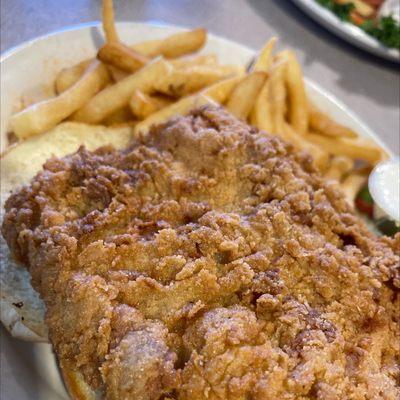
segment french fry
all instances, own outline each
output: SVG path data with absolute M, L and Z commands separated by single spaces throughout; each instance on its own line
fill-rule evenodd
M 279 105 L 278 109 L 282 109 L 282 104 L 275 103 L 277 90 L 282 94 L 282 77 L 283 71 L 276 72 L 276 66 L 271 71 L 272 61 L 273 61 L 272 52 L 276 42 L 276 38 L 272 38 L 264 47 L 260 56 L 253 67 L 256 70 L 262 70 L 266 71 L 270 74 L 274 75 L 272 79 L 267 79 L 257 98 L 250 116 L 250 120 L 251 124 L 264 131 L 271 133 L 276 131 L 275 122 L 272 113 L 275 112 L 272 103 Z M 281 131 L 282 131 L 283 114 L 284 108 L 277 121 Z
M 199 49 L 204 45 L 208 33 L 203 29 L 195 29 L 195 30 L 176 34 L 162 40 L 152 40 L 129 46 L 131 50 L 145 58 L 153 58 L 160 55 L 171 54 L 177 54 L 170 58 L 193 53 Z M 60 76 L 56 78 L 56 85 L 57 93 L 61 93 L 76 82 L 82 76 L 85 71 L 84 65 L 87 67 L 94 59 L 89 59 L 72 67 L 61 71 Z M 177 68 L 195 65 L 215 65 L 215 55 L 206 54 L 185 59 L 172 60 Z M 113 68 L 109 66 L 114 81 L 118 82 L 122 77 L 122 71 Z M 107 42 L 114 42 L 118 41 L 112 33 L 108 35 Z M 107 18 L 113 20 L 114 16 L 110 17 L 109 12 L 110 4 L 107 4 L 105 8 L 107 8 Z M 175 41 L 183 40 L 179 48 L 173 48 Z M 109 28 L 111 22 L 107 20 L 108 32 L 113 32 L 113 28 Z M 106 3 L 111 3 L 111 11 L 112 9 L 112 2 L 106 0 L 103 4 L 103 10 Z M 112 21 L 111 25 L 115 24 Z
M 254 102 L 263 86 L 267 75 L 263 72 L 259 71 L 248 74 L 240 83 L 239 82 L 233 91 L 225 107 L 233 114 L 237 117 L 246 120 L 252 109 L 254 104 Z
M 14 132 L 21 140 L 44 132 L 55 126 L 63 120 L 68 117 L 90 100 L 101 88 L 108 72 L 104 65 L 103 65 L 96 60 L 87 70 L 79 81 L 58 96 L 48 100 L 35 104 L 24 110 L 12 116 L 10 120 L 11 126 Z
M 117 68 L 112 65 L 107 65 L 107 67 L 108 69 L 113 82 L 118 82 L 123 79 L 130 75 L 130 74 Z
M 327 151 L 310 142 L 306 140 L 303 135 L 299 135 L 287 122 L 284 122 L 284 128 L 282 132 L 278 131 L 277 135 L 279 136 L 299 149 L 304 150 L 310 153 L 313 158 L 314 166 L 320 171 L 324 171 L 329 163 L 329 155 Z
M 79 80 L 82 76 L 87 68 L 95 60 L 94 58 L 85 60 L 71 67 L 65 68 L 60 71 L 55 79 L 55 83 L 56 93 L 59 94 L 69 88 Z M 116 68 L 110 65 L 107 66 L 107 67 L 113 80 L 117 81 L 128 75 L 127 73 Z M 104 83 L 104 87 L 109 82 L 109 78 Z
M 212 99 L 218 103 L 221 104 L 225 103 L 238 83 L 243 79 L 242 74 L 232 78 L 228 78 L 220 81 L 204 89 L 201 93 Z
M 270 133 L 274 130 L 273 126 L 272 115 L 272 110 L 270 102 L 271 93 L 270 95 L 271 86 L 270 81 L 267 79 L 262 88 L 255 102 L 250 118 L 251 124 L 266 132 Z
M 307 100 L 301 67 L 292 51 L 285 51 L 272 55 L 277 39 L 273 38 L 267 42 L 252 66 L 250 74 L 244 75 L 244 67 L 218 65 L 216 55 L 191 55 L 205 44 L 207 34 L 204 29 L 196 29 L 172 35 L 166 38 L 142 42 L 129 47 L 119 42 L 115 26 L 112 0 L 103 0 L 103 24 L 107 42 L 98 52 L 97 58 L 105 64 L 93 59 L 83 61 L 73 67 L 62 70 L 56 78 L 55 87 L 59 96 L 36 104 L 13 116 L 10 123 L 19 138 L 25 138 L 49 129 L 65 118 L 88 123 L 103 123 L 107 125 L 125 124 L 131 126 L 135 125 L 135 132 L 143 131 L 175 114 L 184 114 L 197 105 L 213 102 L 224 105 L 236 116 L 245 120 L 250 119 L 252 124 L 291 143 L 296 147 L 310 152 L 318 169 L 325 172 L 325 178 L 341 180 L 349 174 L 360 176 L 366 171 L 356 170 L 354 160 L 364 160 L 367 170 L 384 157 L 384 152 L 372 143 L 359 138 L 354 131 L 337 123 Z M 171 97 L 183 97 L 174 103 Z
M 354 164 L 354 160 L 348 157 L 344 156 L 334 156 L 331 161 L 328 170 L 324 173 L 325 178 L 339 181 L 353 168 Z
M 133 120 L 134 117 L 129 106 L 125 106 L 120 109 L 115 111 L 115 112 L 110 115 L 103 121 L 105 125 L 112 125 L 124 123 Z
M 141 120 L 146 118 L 152 114 L 171 104 L 171 100 L 165 97 L 157 96 L 150 96 L 140 91 L 136 90 L 132 96 L 130 100 L 129 106 L 131 111 L 134 116 Z
M 114 112 L 128 104 L 133 92 L 139 90 L 146 93 L 152 90 L 156 80 L 168 74 L 170 69 L 172 68 L 168 62 L 161 58 L 151 62 L 134 74 L 128 76 L 115 84 L 104 89 L 95 96 L 77 112 L 73 116 L 73 120 L 89 123 L 99 123 Z
M 340 186 L 345 195 L 346 198 L 350 204 L 354 206 L 354 202 L 357 195 L 367 181 L 367 175 L 357 174 L 351 174 L 344 179 Z
M 115 23 L 114 13 L 113 0 L 103 0 L 102 7 L 102 17 L 103 29 L 105 33 L 107 43 L 108 42 L 119 42 L 119 38 L 116 30 Z
M 130 48 L 145 56 L 149 58 L 153 58 L 162 55 L 162 45 L 163 39 L 152 39 L 154 40 L 150 40 L 129 45 Z
M 269 102 L 271 109 L 271 118 L 272 128 L 271 133 L 280 133 L 284 132 L 286 107 L 286 100 L 287 96 L 285 84 L 285 76 L 286 62 L 281 62 L 271 69 L 269 80 L 270 87 L 269 92 Z
M 184 69 L 173 69 L 167 75 L 155 82 L 154 86 L 154 90 L 167 95 L 177 97 L 181 97 L 195 92 L 214 83 L 230 76 L 238 75 L 241 71 L 240 68 L 229 66 L 217 66 L 213 67 L 205 66 L 192 66 Z
M 374 165 L 385 157 L 385 155 L 381 149 L 372 142 L 363 138 L 354 139 L 342 138 L 334 138 L 313 133 L 310 133 L 304 136 L 311 142 L 324 149 L 331 154 L 336 155 L 343 155 L 355 160 L 355 159 L 359 159 L 367 161 Z
M 134 50 L 143 55 L 150 58 L 161 55 L 167 58 L 176 58 L 187 54 L 194 53 L 204 46 L 207 36 L 207 31 L 203 27 L 189 31 L 181 32 L 170 36 L 164 39 L 147 41 L 130 46 Z
M 147 118 L 136 125 L 134 130 L 134 134 L 138 135 L 141 133 L 145 133 L 149 130 L 151 126 L 159 124 L 164 122 L 173 116 L 179 115 L 183 115 L 187 114 L 190 110 L 196 107 L 206 104 L 217 104 L 213 101 L 214 100 L 203 94 L 193 94 L 195 95 L 188 96 L 181 99 L 167 107 L 166 107 L 151 115 Z
M 301 134 L 305 134 L 308 130 L 308 109 L 306 92 L 301 67 L 295 55 L 292 51 L 287 51 L 287 64 L 285 76 L 289 106 L 288 118 L 295 131 Z
M 356 138 L 359 136 L 354 131 L 349 128 L 343 126 L 334 121 L 328 116 L 319 110 L 309 101 L 308 107 L 309 111 L 309 124 L 311 129 L 317 133 L 327 136 L 341 138 L 339 137 L 348 138 Z
M 200 55 L 193 55 L 185 56 L 178 58 L 170 60 L 170 63 L 176 68 L 185 68 L 195 66 L 214 66 L 218 65 L 217 58 L 215 54 L 202 54 Z
M 88 59 L 72 67 L 63 69 L 56 78 L 55 84 L 57 93 L 60 94 L 79 80 L 83 74 L 86 68 L 94 59 Z M 180 58 L 171 60 L 172 65 L 177 68 L 185 68 L 191 66 L 212 66 L 217 64 L 216 54 L 204 54 L 206 55 L 187 56 Z M 108 65 L 111 76 L 115 82 L 117 82 L 127 76 L 127 73 L 122 70 L 112 65 Z M 144 42 L 130 47 L 123 46 L 135 52 L 135 54 L 140 54 L 135 49 L 137 47 L 142 48 L 140 47 L 146 48 L 149 42 Z M 157 39 L 157 46 L 155 46 L 155 50 L 152 55 L 152 57 L 162 54 L 156 49 L 160 49 L 160 41 Z M 147 58 L 140 53 L 141 57 Z
M 85 60 L 69 68 L 65 68 L 60 71 L 57 76 L 55 82 L 55 86 L 57 94 L 59 94 L 63 92 L 69 88 L 77 82 L 81 78 L 85 71 L 88 67 L 93 61 L 92 59 L 88 60 Z
M 149 59 L 134 50 L 123 44 L 118 42 L 108 42 L 99 49 L 97 56 L 98 59 L 107 64 L 113 65 L 121 70 L 131 73 L 135 72 L 149 62 Z
M 136 117 L 140 118 L 146 114 L 150 115 L 154 112 L 160 110 L 165 107 L 171 106 L 177 103 L 169 104 L 168 105 L 169 99 L 158 96 L 150 96 L 140 92 L 136 91 L 132 97 L 130 104 L 132 112 Z M 243 78 L 239 77 L 230 78 L 220 81 L 204 89 L 200 94 L 202 96 L 209 99 L 209 102 L 223 103 L 227 98 L 237 84 Z M 185 100 L 182 104 L 187 104 Z M 154 109 L 158 107 L 158 110 Z M 144 108 L 147 111 L 143 111 Z M 181 100 L 187 99 L 185 98 Z
M 95 59 L 87 59 L 71 67 L 62 69 L 58 74 L 55 80 L 55 86 L 57 94 L 61 93 L 70 87 L 74 84 L 81 78 L 84 73 L 86 69 Z M 107 65 L 112 80 L 116 82 L 120 80 L 128 75 L 128 73 L 123 71 L 122 70 L 111 65 Z M 109 82 L 107 81 L 105 84 Z
M 253 72 L 254 71 L 261 71 L 268 72 L 272 64 L 272 53 L 277 41 L 277 37 L 273 37 L 266 43 L 252 67 Z

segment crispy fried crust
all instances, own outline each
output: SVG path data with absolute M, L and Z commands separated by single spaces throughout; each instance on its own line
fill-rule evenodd
M 51 157 L 56 156 L 61 157 L 76 151 L 82 145 L 92 150 L 102 146 L 112 144 L 116 148 L 123 148 L 127 146 L 130 140 L 131 132 L 130 128 L 108 128 L 71 122 L 65 122 L 46 133 L 9 147 L 0 157 L 1 186 L 1 203 L 0 218 L 2 222 L 4 202 L 12 191 L 28 183 L 41 169 L 43 164 Z M 45 307 L 37 292 L 32 289 L 29 273 L 22 266 L 18 266 L 10 257 L 9 250 L 4 240 L 0 237 L 0 291 L 1 295 L 0 318 L 2 323 L 13 336 L 24 340 L 39 342 L 48 342 L 47 327 L 44 320 Z
M 82 149 L 67 158 L 50 160 L 29 185 L 17 192 L 7 201 L 3 232 L 14 256 L 28 266 L 34 284 L 46 303 L 49 335 L 58 356 L 67 371 L 77 371 L 94 391 L 101 390 L 107 400 L 178 400 L 244 400 L 271 400 L 282 398 L 287 400 L 376 399 L 393 400 L 398 397 L 399 309 L 399 235 L 394 239 L 375 237 L 351 211 L 343 195 L 332 182 L 324 181 L 313 169 L 308 155 L 297 153 L 290 145 L 246 125 L 219 109 L 206 107 L 158 127 L 123 151 L 106 148 L 93 152 Z M 82 387 L 79 375 L 69 374 L 69 384 L 76 393 Z

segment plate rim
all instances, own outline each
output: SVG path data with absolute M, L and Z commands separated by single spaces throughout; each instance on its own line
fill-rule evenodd
M 332 12 L 316 2 L 315 0 L 293 0 L 291 1 L 306 14 L 319 24 L 344 40 L 353 45 L 369 53 L 386 60 L 396 63 L 400 63 L 400 50 L 392 49 L 385 46 L 376 39 L 349 22 L 343 21 Z

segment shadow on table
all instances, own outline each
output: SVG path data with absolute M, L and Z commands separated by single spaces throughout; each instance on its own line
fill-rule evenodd
M 321 63 L 334 66 L 338 74 L 338 85 L 349 91 L 372 97 L 382 104 L 397 105 L 400 97 L 393 90 L 389 94 L 387 90 L 388 85 L 399 84 L 398 64 L 385 60 L 361 50 L 330 32 L 306 15 L 290 0 L 247 0 L 248 4 L 255 9 L 258 15 L 266 20 L 278 34 L 286 34 L 289 44 L 304 50 L 305 64 L 311 65 L 317 60 Z M 354 71 L 357 71 L 359 76 L 371 75 L 372 80 L 384 79 L 388 80 L 383 85 L 374 85 L 374 93 L 368 93 L 365 86 L 361 80 L 354 79 L 355 75 Z M 294 29 L 292 24 L 296 24 L 296 36 L 288 36 L 290 29 Z M 338 62 L 338 52 L 343 52 L 343 62 Z M 386 68 L 388 74 L 379 76 L 382 67 Z M 299 26 L 303 29 L 303 35 L 298 36 Z M 310 52 L 310 42 L 314 51 Z M 331 51 L 333 46 L 336 51 Z M 353 73 L 349 73 L 350 67 Z

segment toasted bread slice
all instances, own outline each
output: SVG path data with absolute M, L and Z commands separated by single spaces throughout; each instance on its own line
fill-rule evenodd
M 3 153 L 0 160 L 1 182 L 1 200 L 0 223 L 2 223 L 4 208 L 4 203 L 14 189 L 29 182 L 42 167 L 46 160 L 53 156 L 62 157 L 75 151 L 83 144 L 89 151 L 105 145 L 112 145 L 116 148 L 123 148 L 127 146 L 131 138 L 131 128 L 127 127 L 119 128 L 109 128 L 102 126 L 95 126 L 72 122 L 65 122 L 45 134 L 31 138 L 11 147 Z M 42 301 L 30 284 L 30 276 L 28 271 L 11 260 L 8 248 L 2 236 L 0 242 L 0 281 L 1 305 L 0 320 L 12 335 L 21 339 L 32 341 L 47 341 L 47 328 L 44 322 L 45 307 Z M 87 399 L 91 397 L 75 397 Z

